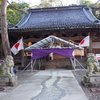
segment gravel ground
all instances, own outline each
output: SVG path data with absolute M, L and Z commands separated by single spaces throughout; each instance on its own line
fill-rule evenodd
M 86 71 L 84 70 L 74 70 L 76 71 L 72 71 L 78 82 L 82 88 L 86 95 L 88 99 L 89 100 L 100 100 L 100 92 L 93 92 L 90 90 L 91 88 L 84 87 L 82 83 L 80 82 L 83 81 L 83 77 L 86 73 Z

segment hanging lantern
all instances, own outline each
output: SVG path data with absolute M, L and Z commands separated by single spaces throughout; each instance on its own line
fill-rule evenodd
M 32 42 L 28 42 L 28 46 L 31 46 L 32 44 Z

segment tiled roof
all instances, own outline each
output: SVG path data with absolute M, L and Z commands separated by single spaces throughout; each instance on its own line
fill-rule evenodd
M 79 28 L 91 28 L 100 27 L 100 21 L 95 17 L 94 16 L 92 13 L 91 9 L 87 6 L 86 5 L 82 5 L 80 6 L 73 6 L 57 7 L 46 8 L 30 9 L 28 10 L 29 14 L 25 15 L 22 19 L 18 24 L 11 28 L 9 29 L 26 29 L 39 30 L 43 30 L 58 29 L 62 29 Z

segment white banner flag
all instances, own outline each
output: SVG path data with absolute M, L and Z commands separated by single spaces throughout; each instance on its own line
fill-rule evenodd
M 22 37 L 11 49 L 12 52 L 15 56 L 20 50 L 24 49 L 23 43 L 22 39 L 23 41 Z
M 91 45 L 90 44 L 90 40 L 89 36 L 85 37 L 79 44 L 79 46 L 83 47 Z

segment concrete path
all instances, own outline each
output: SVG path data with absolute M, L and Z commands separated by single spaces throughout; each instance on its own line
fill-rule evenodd
M 34 75 L 28 78 L 30 79 L 26 80 L 24 84 L 20 85 L 12 91 L 9 93 L 0 93 L 0 100 L 88 100 L 86 96 L 85 95 L 85 94 L 79 85 L 77 81 L 71 71 L 67 70 L 43 70 L 45 71 L 40 71 Z

